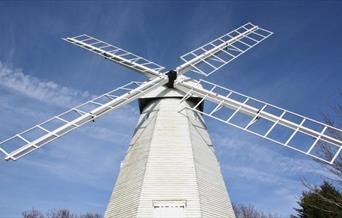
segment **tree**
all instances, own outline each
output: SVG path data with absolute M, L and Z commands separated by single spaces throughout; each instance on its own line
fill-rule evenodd
M 22 214 L 23 218 L 44 218 L 43 212 L 42 214 L 39 210 L 38 210 L 34 208 L 33 208 L 29 211 L 24 211 Z
M 233 209 L 235 213 L 236 218 L 279 218 L 279 216 L 272 214 L 266 214 L 256 209 L 254 206 L 250 205 L 246 206 L 241 204 L 233 204 Z
M 57 209 L 49 210 L 45 215 L 40 211 L 36 209 L 32 209 L 28 211 L 24 211 L 22 214 L 23 218 L 102 218 L 102 215 L 95 213 L 89 213 L 78 215 L 74 213 L 73 213 L 68 209 Z
M 335 187 L 330 183 L 326 181 L 319 187 L 315 186 L 311 186 L 303 180 L 304 186 L 308 188 L 309 191 L 303 192 L 299 202 L 298 203 L 301 208 L 294 209 L 298 212 L 297 216 L 291 216 L 294 217 L 298 217 L 305 218 L 309 217 L 318 218 L 323 217 L 325 218 L 342 217 L 342 192 L 340 191 L 342 186 L 342 153 L 335 160 L 334 165 L 329 165 L 316 159 L 314 159 L 323 165 L 326 168 L 336 177 L 334 178 L 326 178 L 337 186 Z M 330 114 L 324 113 L 323 116 L 325 123 L 338 129 L 342 129 L 342 104 L 338 104 L 335 106 L 331 107 L 334 113 Z M 326 142 L 319 142 L 318 146 L 320 147 L 319 153 L 322 158 L 328 160 L 332 160 L 337 148 Z M 326 134 L 342 141 L 342 132 L 336 129 L 328 128 L 325 133 Z M 342 97 L 342 92 L 340 92 L 340 96 Z M 339 191 L 336 187 L 340 187 Z
M 103 217 L 99 214 L 86 213 L 86 214 L 80 216 L 80 218 L 101 218 Z
M 334 113 L 331 115 L 324 113 L 323 116 L 325 123 L 336 128 L 341 129 L 342 129 L 342 104 L 337 103 L 339 104 L 336 105 L 331 107 Z M 329 169 L 329 171 L 333 173 L 336 177 L 336 179 L 334 179 L 334 182 L 339 185 L 342 186 L 342 154 L 340 154 L 336 159 L 333 165 L 328 165 L 322 162 L 320 162 L 321 164 Z M 323 158 L 327 160 L 331 160 L 334 154 L 334 150 L 333 149 L 329 144 L 325 143 L 320 143 L 320 147 L 321 153 Z M 342 132 L 340 131 L 328 128 L 327 131 L 328 131 L 328 135 L 332 136 L 337 139 L 342 140 Z M 341 99 L 342 97 L 342 90 L 340 93 Z
M 61 209 L 57 210 L 50 210 L 50 211 L 46 213 L 46 217 L 44 218 L 77 218 L 77 215 L 74 214 L 69 211 L 71 210 L 65 209 Z
M 311 188 L 307 191 L 303 192 L 299 202 L 299 208 L 294 209 L 298 212 L 297 216 L 293 216 L 291 217 L 308 218 L 338 218 L 342 217 L 342 193 L 336 189 L 333 185 L 325 181 L 320 187 Z

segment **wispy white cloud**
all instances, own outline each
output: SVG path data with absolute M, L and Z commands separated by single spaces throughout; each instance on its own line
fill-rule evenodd
M 113 166 L 120 166 L 116 164 L 129 143 L 129 139 L 139 114 L 137 109 L 130 105 L 126 106 L 112 113 L 106 115 L 106 119 L 100 119 L 83 127 L 48 145 L 28 157 L 23 158 L 19 163 L 20 167 L 30 166 L 36 170 L 52 174 L 60 179 L 67 181 L 86 181 L 87 184 L 101 188 L 101 180 L 107 181 L 105 177 L 112 177 L 113 172 Z M 7 114 L 16 114 L 16 116 L 6 116 L 5 121 L 3 120 L 6 124 L 19 123 L 23 126 L 28 123 L 22 117 L 30 117 L 29 121 L 33 120 L 42 121 L 47 118 L 60 107 L 64 108 L 68 106 L 78 104 L 93 96 L 89 91 L 81 91 L 73 88 L 62 86 L 52 81 L 44 81 L 38 78 L 25 74 L 23 70 L 17 69 L 4 64 L 0 60 L 0 87 L 6 87 L 9 91 L 8 95 L 4 95 L 0 96 L 0 108 Z M 34 107 L 30 104 L 23 106 L 21 100 L 23 95 L 34 99 L 42 101 L 41 108 Z M 84 171 L 84 167 L 90 165 L 89 160 L 97 162 L 95 166 Z M 0 126 L 0 130 L 5 127 Z
M 4 95 L 0 96 L 1 109 L 7 114 L 5 122 L 8 123 L 12 123 L 19 127 L 18 131 L 25 129 L 36 123 L 41 122 L 51 117 L 51 116 L 61 112 L 56 106 L 61 107 L 65 109 L 72 106 L 77 105 L 94 96 L 88 91 L 81 91 L 73 88 L 62 86 L 52 81 L 45 81 L 35 77 L 25 74 L 23 70 L 8 66 L 0 61 L 0 87 L 5 87 L 10 91 L 8 95 Z M 137 110 L 130 105 L 126 105 L 124 108 L 120 109 L 113 113 L 106 115 L 107 119 L 99 119 L 100 125 L 93 125 L 84 127 L 80 129 L 80 132 L 88 137 L 95 139 L 103 140 L 109 142 L 118 142 L 119 138 L 121 143 L 123 139 L 127 140 L 129 137 L 130 131 L 125 131 L 127 126 L 133 126 L 138 116 Z M 27 104 L 23 108 L 21 97 L 17 97 L 16 93 L 22 96 L 28 96 L 34 99 L 41 101 L 42 105 L 36 108 L 35 104 Z M 113 130 L 113 121 L 122 128 L 118 130 Z M 25 121 L 32 123 L 25 126 Z M 26 118 L 17 118 L 21 116 Z
M 68 106 L 75 105 L 80 103 L 91 96 L 89 92 L 85 91 L 81 91 L 67 87 L 59 85 L 52 81 L 45 81 L 35 77 L 26 74 L 20 69 L 11 67 L 5 64 L 0 61 L 0 86 L 2 86 L 18 92 L 22 94 L 49 104 L 52 104 L 63 107 Z
M 283 147 L 288 152 L 293 152 L 293 154 L 296 154 L 293 158 L 284 154 L 277 153 L 266 146 L 267 142 L 266 140 L 264 146 L 260 141 L 256 140 L 248 139 L 238 139 L 238 137 L 229 137 L 219 134 L 213 134 L 213 138 L 219 145 L 221 147 L 219 152 L 223 152 L 228 151 L 231 158 L 241 160 L 238 164 L 244 163 L 244 159 L 249 161 L 247 163 L 249 167 L 266 167 L 267 171 L 275 174 L 292 175 L 296 175 L 313 174 L 321 177 L 334 179 L 335 177 L 332 173 L 318 163 L 314 161 L 310 158 L 306 158 L 303 154 L 298 155 L 296 151 L 291 151 L 287 148 Z M 266 178 L 265 176 L 260 178 Z M 250 175 L 253 177 L 255 175 Z

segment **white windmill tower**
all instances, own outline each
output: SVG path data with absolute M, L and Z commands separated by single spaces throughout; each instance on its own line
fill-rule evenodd
M 185 63 L 168 72 L 159 65 L 115 46 L 86 35 L 64 38 L 69 42 L 143 74 L 150 79 L 145 82 L 131 82 L 67 111 L 1 142 L 0 151 L 6 155 L 5 160 L 16 160 L 92 120 L 96 119 L 113 110 L 138 98 L 141 115 L 126 155 L 122 162 L 119 175 L 106 211 L 105 217 L 225 217 L 235 217 L 214 152 L 202 115 L 207 116 L 249 132 L 332 165 L 342 150 L 342 141 L 336 138 L 337 133 L 342 135 L 342 131 L 333 127 L 253 98 L 204 80 L 196 81 L 182 74 L 191 71 L 207 76 L 227 64 L 271 35 L 273 33 L 249 22 L 248 23 L 180 57 Z M 320 148 L 323 143 L 334 154 L 328 159 L 322 153 Z M 290 134 L 278 139 L 273 133 L 280 127 Z M 23 143 L 18 147 L 10 147 L 15 140 L 19 140 Z M 28 139 L 27 135 L 35 131 L 35 138 Z M 206 106 L 202 108 L 205 100 Z

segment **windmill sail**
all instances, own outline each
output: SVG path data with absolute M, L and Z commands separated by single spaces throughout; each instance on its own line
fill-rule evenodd
M 33 151 L 75 129 L 90 121 L 92 121 L 111 111 L 131 102 L 148 92 L 167 83 L 167 77 L 159 77 L 147 82 L 136 82 L 134 81 L 104 94 L 78 106 L 70 109 L 39 124 L 33 127 L 15 135 L 1 142 L 0 143 L 0 151 L 6 155 L 5 160 L 15 160 Z
M 118 47 L 85 34 L 84 34 L 73 37 L 64 38 L 64 40 L 99 55 L 107 59 L 115 62 L 127 67 L 135 70 L 147 76 L 152 78 L 160 76 L 162 71 L 164 70 L 164 67 L 146 59 L 125 50 Z
M 127 51 L 85 34 L 73 37 L 68 37 L 64 40 L 145 75 L 151 79 L 147 83 L 131 82 L 50 119 L 1 142 L 0 151 L 6 155 L 5 160 L 15 160 L 33 151 L 90 121 L 94 120 L 109 112 L 140 97 L 141 115 L 129 149 L 121 165 L 116 185 L 106 211 L 105 217 L 183 217 L 183 215 L 195 217 L 226 217 L 235 218 L 234 213 L 206 127 L 200 114 L 213 118 L 315 158 L 332 165 L 342 151 L 342 131 L 333 127 L 234 91 L 204 80 L 196 81 L 182 74 L 191 71 L 208 76 L 249 50 L 274 33 L 250 23 L 248 23 L 182 56 L 183 64 L 165 74 L 162 66 Z M 324 153 L 326 147 L 333 154 L 329 158 Z M 201 106 L 206 101 L 205 109 Z
M 208 76 L 219 69 L 232 61 L 252 48 L 273 34 L 273 33 L 265 29 L 259 27 L 251 23 L 248 23 L 200 47 L 185 54 L 180 57 L 185 63 L 176 69 L 180 74 L 182 74 L 189 70 L 202 75 Z
M 185 82 L 178 82 L 176 85 L 177 88 L 187 93 L 182 100 L 184 100 L 194 95 L 201 97 L 203 99 L 192 107 L 187 107 L 190 109 L 217 120 L 244 130 L 264 138 L 315 158 L 327 163 L 332 164 L 340 154 L 342 147 L 342 140 L 337 136 L 342 136 L 342 130 L 333 127 L 303 116 L 234 91 L 204 80 L 199 80 L 198 84 L 205 88 Z M 212 102 L 207 111 L 200 111 L 198 107 L 204 100 Z M 324 149 L 329 149 L 333 155 L 328 158 L 324 153 Z

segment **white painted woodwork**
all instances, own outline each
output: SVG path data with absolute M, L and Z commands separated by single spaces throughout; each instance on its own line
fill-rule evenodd
M 235 217 L 225 186 L 209 135 L 202 119 L 198 114 L 190 110 L 185 110 L 183 106 L 190 106 L 191 102 L 181 102 L 181 98 L 163 98 L 154 100 L 150 105 L 145 107 L 141 115 L 130 145 L 124 159 L 109 203 L 105 214 L 106 218 L 122 217 L 126 218 L 133 217 L 145 218 L 168 217 L 178 218 L 183 217 Z

